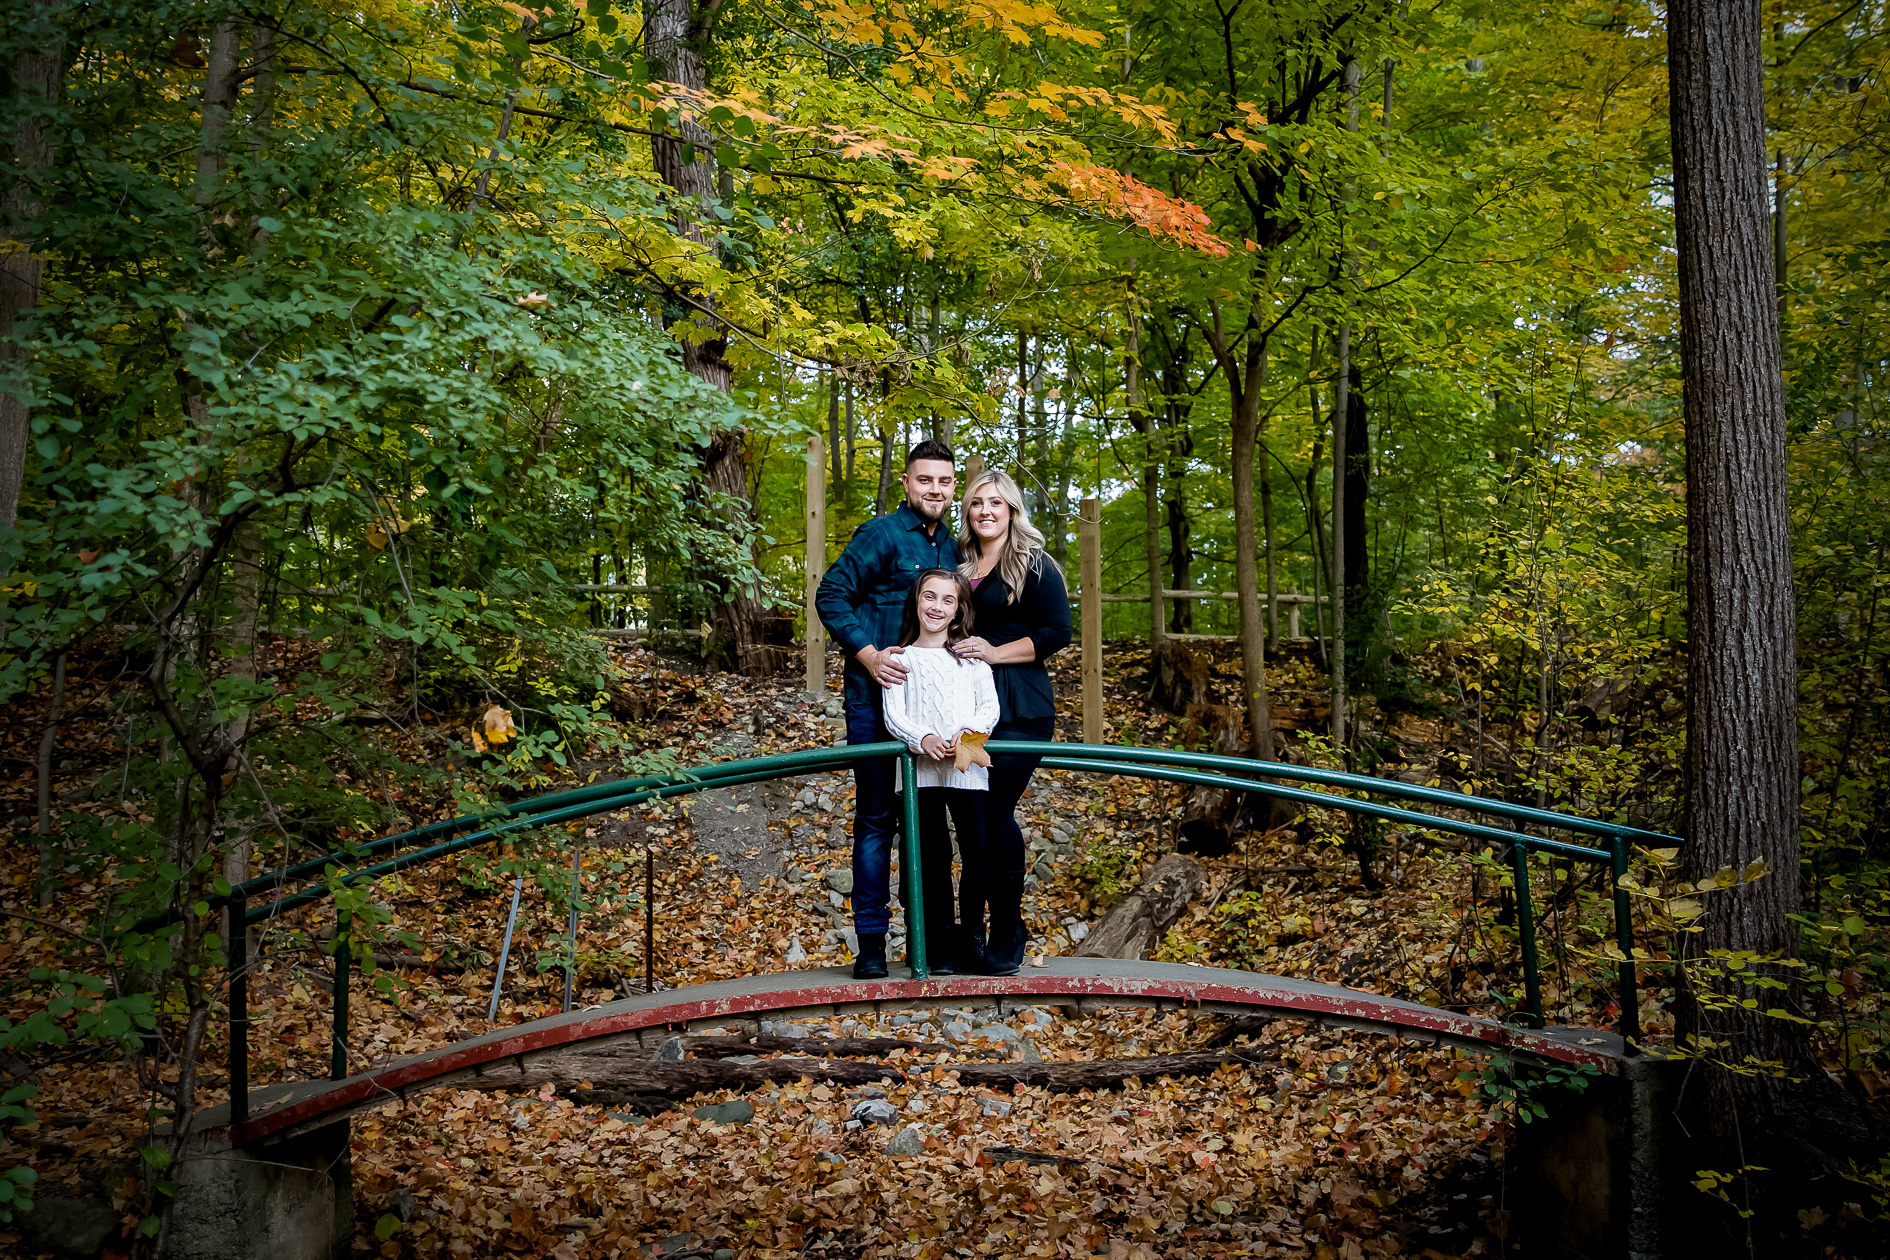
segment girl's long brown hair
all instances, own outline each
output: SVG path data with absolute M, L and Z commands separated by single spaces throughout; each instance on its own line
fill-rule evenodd
M 954 584 L 958 597 L 957 610 L 946 631 L 946 648 L 950 649 L 971 636 L 973 620 L 969 582 L 955 570 L 943 568 L 930 568 L 921 571 L 916 577 L 908 593 L 904 608 L 899 646 L 908 646 L 915 643 L 921 631 L 917 608 L 919 596 L 928 580 L 943 579 Z

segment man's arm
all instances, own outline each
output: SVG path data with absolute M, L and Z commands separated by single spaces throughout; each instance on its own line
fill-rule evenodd
M 899 659 L 905 649 L 873 643 L 873 631 L 857 610 L 869 592 L 886 578 L 897 563 L 897 550 L 878 537 L 872 521 L 858 528 L 839 558 L 824 575 L 816 593 L 816 609 L 822 621 L 848 654 L 860 662 L 883 688 L 903 683 L 908 673 Z
M 876 546 L 871 521 L 857 528 L 840 556 L 826 571 L 817 589 L 815 604 L 820 619 L 848 656 L 858 656 L 862 650 L 875 647 L 872 630 L 859 615 L 858 608 L 866 593 L 885 578 L 889 559 L 888 549 Z

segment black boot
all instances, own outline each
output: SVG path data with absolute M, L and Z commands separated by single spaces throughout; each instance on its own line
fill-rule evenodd
M 925 940 L 928 971 L 933 976 L 947 976 L 959 974 L 963 969 L 960 959 L 961 951 L 956 924 L 947 923 L 941 928 L 928 927 L 925 933 Z
M 1028 937 L 1021 912 L 1024 875 L 1019 871 L 994 873 L 989 879 L 988 894 L 990 913 L 989 937 L 983 952 L 981 975 L 1014 975 L 1021 966 Z
M 860 980 L 884 978 L 889 974 L 886 953 L 886 933 L 859 933 L 858 938 L 859 948 L 852 971 L 853 979 Z

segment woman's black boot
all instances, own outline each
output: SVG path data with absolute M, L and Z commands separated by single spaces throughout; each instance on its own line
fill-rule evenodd
M 955 924 L 947 924 L 942 929 L 928 926 L 924 934 L 928 972 L 933 976 L 946 976 L 959 974 L 964 968 L 959 934 Z M 908 944 L 908 966 L 911 951 Z
M 884 978 L 889 974 L 886 953 L 886 933 L 860 933 L 858 937 L 859 948 L 852 971 L 853 979 L 860 980 Z
M 1014 975 L 1021 966 L 1027 942 L 1027 934 L 1021 911 L 1024 876 L 1021 871 L 995 873 L 989 878 L 990 932 L 983 954 L 982 975 Z

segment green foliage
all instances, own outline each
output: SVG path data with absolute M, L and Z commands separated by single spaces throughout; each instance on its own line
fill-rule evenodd
M 1599 1070 L 1589 1065 L 1552 1064 L 1547 1066 L 1525 1065 L 1500 1057 L 1494 1057 L 1477 1069 L 1461 1073 L 1457 1079 L 1474 1083 L 1478 1097 L 1493 1105 L 1509 1108 L 1522 1123 L 1529 1123 L 1547 1117 L 1559 1093 L 1583 1093 L 1600 1075 Z

